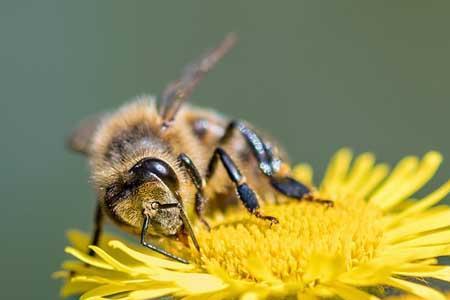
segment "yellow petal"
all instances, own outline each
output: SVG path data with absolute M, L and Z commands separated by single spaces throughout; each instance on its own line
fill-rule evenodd
M 405 247 L 412 247 L 427 246 L 443 244 L 450 244 L 450 230 L 443 230 L 436 232 L 432 233 L 423 235 L 416 238 L 392 244 L 390 247 L 394 248 Z
M 450 226 L 450 209 L 447 209 L 432 215 L 414 220 L 414 222 L 410 222 L 391 229 L 386 232 L 384 236 L 384 241 L 391 244 L 395 242 L 406 238 L 409 236 Z
M 384 260 L 384 264 L 378 263 L 368 263 L 357 266 L 339 276 L 339 281 L 346 284 L 356 286 L 371 286 L 378 285 L 386 279 L 390 277 L 392 270 L 391 264 Z
M 51 274 L 51 277 L 54 279 L 61 279 L 70 277 L 70 272 L 66 271 L 56 271 Z
M 427 183 L 435 173 L 442 161 L 442 156 L 438 153 L 433 151 L 427 153 L 422 160 L 417 169 L 413 172 L 406 174 L 404 178 L 398 180 L 398 185 L 392 189 L 391 188 L 388 193 L 377 194 L 369 200 L 373 203 L 377 205 L 384 210 L 388 210 L 396 205 L 414 193 Z
M 134 259 L 143 263 L 149 267 L 157 267 L 170 269 L 175 270 L 191 270 L 195 268 L 195 266 L 191 264 L 186 264 L 168 260 L 156 257 L 157 256 L 147 255 L 142 253 L 134 250 L 128 247 L 120 241 L 114 240 L 108 243 L 112 248 L 119 249 Z
M 407 272 L 437 272 L 449 268 L 449 266 L 437 265 L 435 264 L 438 263 L 436 259 L 432 259 L 430 260 L 425 260 L 417 262 L 405 263 L 404 263 L 399 266 L 398 266 L 396 271 Z
M 270 269 L 260 258 L 256 257 L 250 257 L 245 263 L 251 275 L 258 280 L 266 282 L 278 283 L 282 282 L 274 276 Z
M 379 184 L 387 175 L 389 172 L 389 166 L 386 164 L 380 164 L 376 166 L 373 169 L 361 183 L 359 187 L 356 187 L 354 191 L 353 192 L 355 196 L 355 197 L 363 199 L 375 189 Z
M 64 284 L 64 285 L 60 291 L 60 295 L 63 299 L 64 298 L 75 295 L 79 295 L 85 292 L 93 289 L 97 287 L 98 285 L 93 283 L 87 282 L 73 282 L 69 281 Z
M 446 183 L 423 199 L 419 200 L 414 204 L 400 213 L 396 216 L 396 220 L 400 220 L 417 213 L 429 208 L 439 202 L 449 194 L 450 190 L 450 180 L 446 182 Z
M 397 259 L 398 263 L 431 258 L 435 257 L 444 256 L 450 255 L 450 245 L 445 245 L 443 246 L 429 246 L 410 248 L 391 248 L 385 249 L 381 252 L 377 258 L 380 261 L 384 259 L 393 260 Z
M 130 280 L 131 274 L 121 272 L 114 270 L 110 270 L 98 268 L 86 264 L 81 262 L 69 262 L 64 262 L 63 267 L 64 269 L 72 273 L 77 275 L 90 276 L 94 276 L 111 279 L 112 280 L 123 281 Z
M 213 275 L 208 274 L 196 273 L 177 273 L 172 274 L 172 279 L 185 293 L 190 294 L 200 294 L 221 291 L 229 286 L 219 278 Z
M 105 285 L 98 287 L 88 291 L 88 292 L 84 293 L 80 298 L 80 300 L 98 300 L 100 296 L 101 297 L 106 296 L 117 294 L 117 293 L 129 291 L 129 288 L 126 286 L 108 285 Z
M 299 292 L 297 295 L 297 300 L 319 300 L 318 296 L 308 293 Z
M 89 248 L 93 250 L 97 256 L 101 258 L 110 265 L 110 266 L 119 271 L 127 273 L 132 274 L 136 273 L 135 269 L 125 265 L 114 258 L 108 254 L 102 249 L 96 246 L 89 246 Z
M 338 191 L 346 177 L 349 166 L 351 161 L 352 155 L 351 151 L 347 148 L 343 148 L 336 153 L 333 157 L 328 167 L 323 181 L 322 182 L 320 190 L 333 195 Z
M 293 174 L 294 178 L 307 185 L 312 185 L 313 183 L 313 170 L 311 166 L 307 164 L 298 164 L 293 170 Z
M 158 289 L 146 289 L 134 291 L 129 294 L 127 298 L 135 300 L 144 300 L 157 298 L 168 295 L 173 294 L 178 291 L 178 288 L 162 288 Z
M 334 256 L 323 254 L 316 254 L 311 256 L 309 263 L 306 269 L 304 274 L 303 279 L 307 283 L 316 281 L 325 282 L 329 282 L 334 280 L 334 279 L 345 271 L 345 265 L 343 257 Z
M 391 278 L 385 282 L 388 285 L 405 291 L 412 294 L 416 295 L 425 299 L 434 300 L 446 300 L 446 297 L 441 293 L 435 290 L 424 285 L 414 283 L 396 278 Z
M 90 243 L 89 237 L 84 233 L 78 230 L 68 230 L 66 233 L 68 239 L 71 245 L 76 249 L 85 252 L 87 252 L 89 243 Z
M 429 265 L 418 263 L 408 263 L 400 265 L 394 273 L 400 275 L 412 277 L 426 277 L 433 278 L 445 281 L 450 282 L 450 266 L 445 265 Z
M 433 278 L 448 282 L 450 282 L 450 267 L 446 266 L 441 268 L 434 271 L 400 271 L 394 272 L 395 274 L 412 277 L 419 277 L 424 278 L 422 277 L 429 278 Z
M 80 260 L 85 263 L 96 267 L 104 269 L 111 270 L 113 269 L 113 267 L 103 261 L 102 261 L 96 257 L 91 256 L 86 253 L 82 252 L 71 247 L 65 247 L 65 252 L 72 255 Z
M 259 293 L 253 292 L 247 292 L 245 293 L 238 299 L 243 300 L 257 300 L 261 299 L 258 294 Z
M 404 181 L 404 179 L 416 170 L 418 163 L 418 158 L 414 156 L 409 156 L 402 159 L 396 166 L 392 172 L 383 184 L 371 197 L 368 202 L 378 205 L 381 205 L 385 197 L 395 191 Z
M 357 157 L 350 171 L 347 179 L 342 189 L 348 192 L 353 193 L 357 187 L 361 185 L 366 179 L 366 178 L 370 173 L 374 164 L 375 160 L 375 156 L 371 153 L 363 153 Z
M 73 282 L 88 282 L 95 283 L 99 285 L 110 284 L 123 285 L 132 286 L 132 285 L 147 284 L 148 286 L 149 280 L 149 279 L 144 278 L 140 278 L 132 279 L 123 277 L 121 278 L 111 277 L 111 278 L 104 276 L 88 276 L 78 275 L 71 278 L 72 283 Z
M 361 290 L 354 287 L 343 284 L 336 282 L 331 285 L 331 287 L 335 292 L 338 296 L 345 300 L 379 300 L 379 298 L 373 295 L 367 293 Z

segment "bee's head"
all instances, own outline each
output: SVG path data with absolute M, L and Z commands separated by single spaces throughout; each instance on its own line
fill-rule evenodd
M 107 210 L 116 221 L 120 222 L 132 227 L 138 233 L 142 225 L 144 216 L 148 216 L 150 223 L 149 229 L 151 233 L 159 235 L 170 236 L 177 235 L 190 229 L 187 219 L 183 210 L 182 203 L 179 192 L 180 184 L 174 169 L 167 163 L 160 159 L 152 157 L 147 157 L 142 159 L 129 169 L 126 181 L 119 184 L 114 184 L 107 188 L 105 195 L 105 205 Z

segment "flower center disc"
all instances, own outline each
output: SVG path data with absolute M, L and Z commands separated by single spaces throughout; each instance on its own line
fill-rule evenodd
M 318 203 L 302 202 L 292 202 L 285 204 L 264 206 L 263 213 L 276 217 L 280 223 L 272 225 L 267 221 L 258 219 L 241 209 L 232 209 L 226 212 L 221 218 L 217 218 L 211 222 L 212 228 L 211 233 L 204 230 L 199 230 L 198 237 L 201 247 L 201 254 L 196 256 L 195 261 L 206 268 L 219 267 L 227 273 L 231 278 L 259 281 L 262 273 L 267 273 L 271 276 L 286 281 L 294 281 L 301 280 L 309 263 L 314 256 L 340 257 L 342 265 L 347 269 L 372 258 L 382 236 L 381 227 L 379 223 L 379 211 L 362 200 L 347 199 L 335 203 L 334 207 L 327 207 Z

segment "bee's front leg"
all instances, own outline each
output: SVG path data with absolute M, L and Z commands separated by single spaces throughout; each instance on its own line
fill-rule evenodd
M 215 172 L 218 162 L 221 161 L 226 170 L 229 177 L 235 186 L 239 198 L 242 202 L 248 211 L 257 217 L 263 219 L 268 220 L 273 223 L 278 223 L 278 221 L 275 217 L 263 215 L 260 211 L 259 207 L 260 209 L 258 198 L 256 194 L 250 187 L 246 182 L 245 177 L 241 173 L 236 165 L 231 158 L 222 148 L 218 147 L 215 151 L 209 163 L 208 167 L 207 180 L 209 180 Z
M 195 202 L 195 211 L 198 217 L 205 226 L 210 230 L 210 226 L 204 218 L 204 207 L 206 203 L 206 199 L 204 195 L 205 180 L 201 177 L 200 173 L 197 168 L 193 162 L 189 157 L 189 156 L 184 153 L 179 155 L 178 159 L 182 164 L 189 176 L 196 189 Z
M 163 249 L 147 241 L 146 240 L 147 231 L 149 226 L 150 220 L 149 216 L 144 212 L 143 215 L 144 220 L 142 225 L 140 237 L 140 241 L 141 245 L 167 257 L 168 257 L 182 263 L 186 264 L 190 263 L 188 261 L 175 255 L 170 253 Z

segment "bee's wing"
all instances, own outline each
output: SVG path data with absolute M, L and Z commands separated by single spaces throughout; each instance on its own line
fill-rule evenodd
M 67 146 L 72 150 L 79 153 L 83 154 L 88 155 L 89 151 L 88 151 L 94 134 L 98 126 L 105 116 L 105 114 L 99 114 L 87 118 L 87 119 L 83 120 L 67 139 Z
M 233 47 L 237 39 L 235 34 L 229 33 L 217 47 L 209 51 L 204 55 L 197 62 L 187 66 L 179 79 L 171 83 L 167 86 L 162 94 L 159 108 L 159 112 L 166 126 L 170 124 L 174 119 L 181 106 L 189 97 L 198 83 L 208 71 L 212 69 L 217 62 Z

